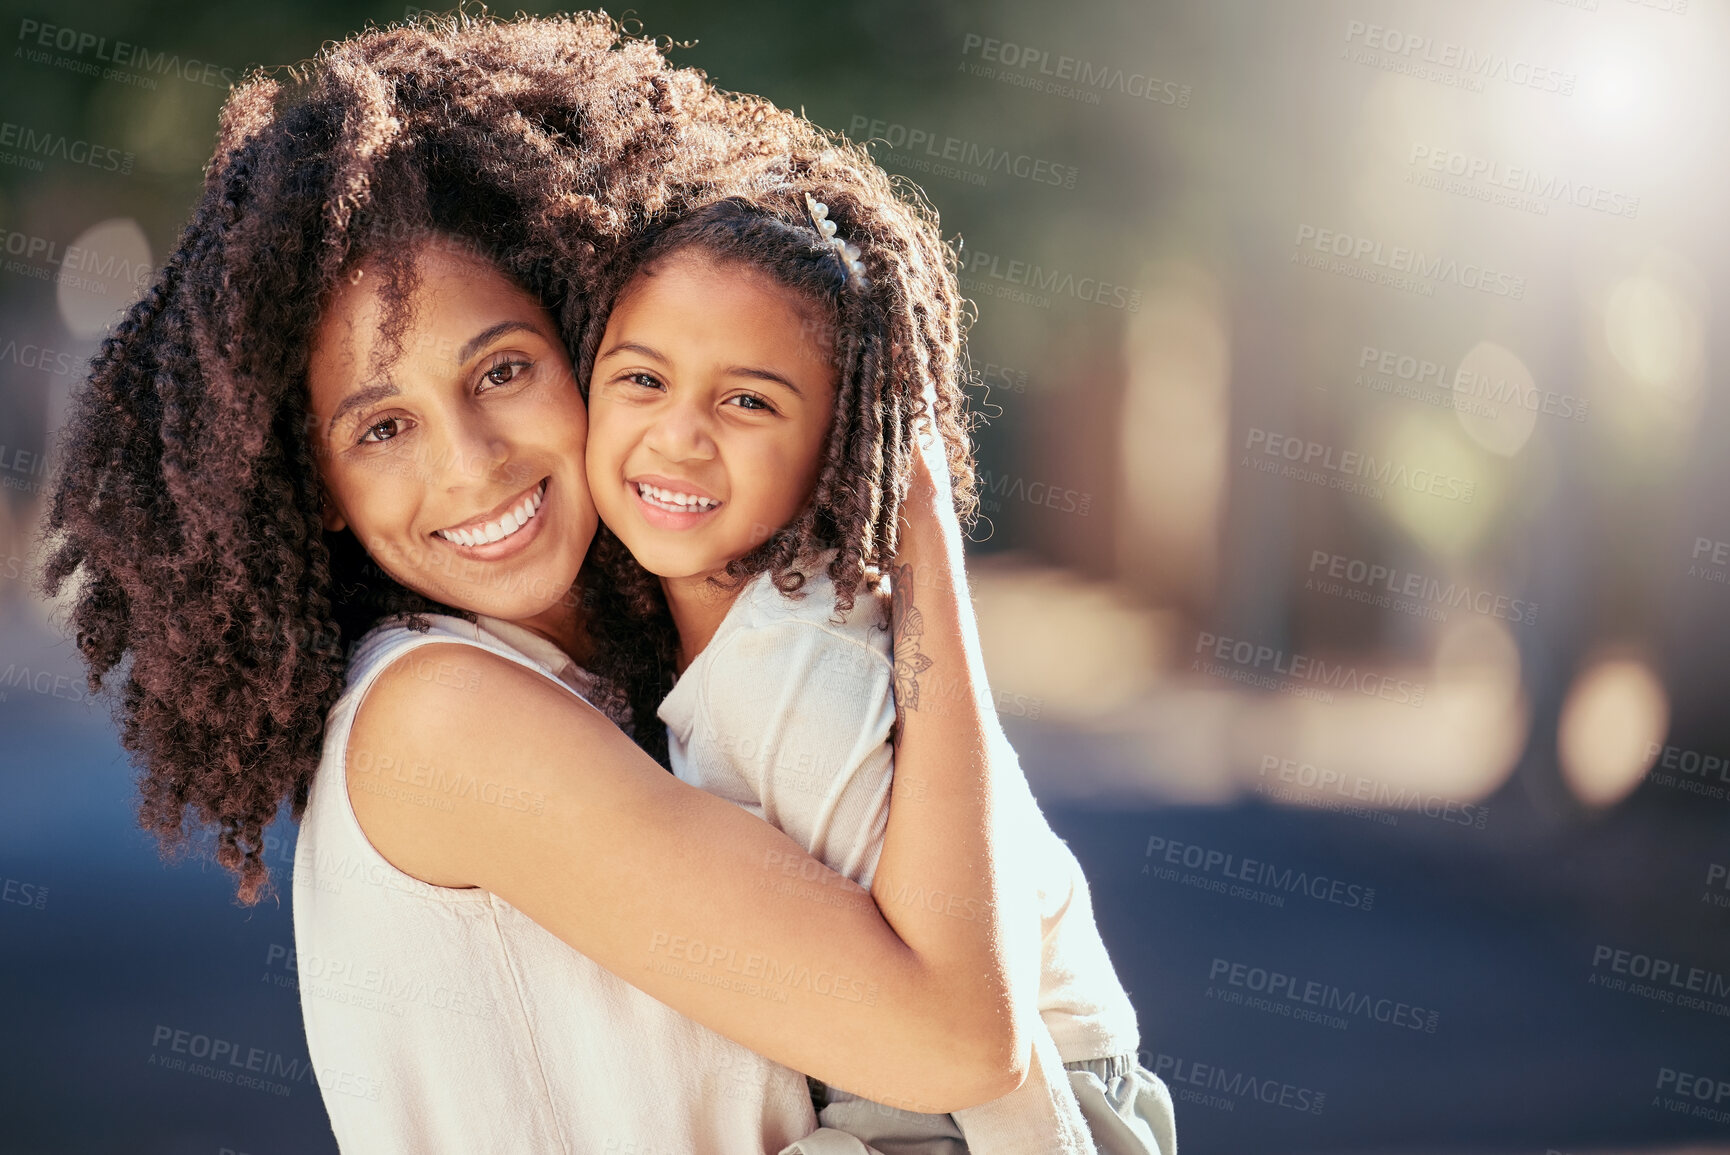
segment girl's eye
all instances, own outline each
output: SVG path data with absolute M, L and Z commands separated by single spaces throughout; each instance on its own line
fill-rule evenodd
M 764 399 L 758 396 L 750 394 L 741 394 L 729 399 L 729 403 L 738 402 L 740 407 L 752 411 L 774 412 L 773 406 Z
M 624 379 L 627 383 L 634 384 L 653 389 L 661 388 L 661 382 L 652 374 L 644 372 L 635 372 L 627 375 Z
M 512 360 L 502 362 L 488 369 L 482 376 L 496 386 L 507 385 L 522 375 L 531 366 L 531 362 L 524 360 Z
M 361 443 L 370 442 L 380 442 L 390 440 L 399 434 L 399 419 L 392 417 L 375 422 L 368 426 L 360 439 Z

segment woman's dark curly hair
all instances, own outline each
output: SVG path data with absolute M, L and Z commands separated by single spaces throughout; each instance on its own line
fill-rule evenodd
M 733 560 L 713 579 L 733 589 L 764 572 L 785 595 L 796 596 L 820 554 L 834 551 L 827 567 L 842 615 L 851 610 L 860 587 L 885 570 L 895 551 L 900 510 L 915 454 L 914 420 L 924 410 L 924 390 L 933 386 L 940 412 L 961 413 L 959 300 L 947 251 L 927 214 L 896 196 L 888 177 L 868 162 L 841 172 L 765 173 L 757 189 L 697 206 L 647 228 L 621 250 L 606 279 L 607 302 L 590 317 L 577 357 L 577 376 L 586 391 L 610 313 L 659 263 L 684 252 L 766 275 L 806 305 L 804 340 L 814 341 L 837 371 L 833 416 L 812 495 L 799 514 L 750 553 Z M 611 628 L 596 631 L 589 667 L 602 680 L 626 688 L 637 742 L 660 757 L 666 737 L 653 709 L 671 687 L 679 637 L 657 580 L 639 565 L 615 534 L 602 526 L 591 559 L 591 581 L 620 592 L 604 614 Z M 960 511 L 968 517 L 977 501 L 969 443 L 960 424 L 940 421 Z M 841 237 L 858 249 L 864 276 L 850 272 L 847 260 L 815 224 L 806 195 L 824 204 Z
M 653 44 L 626 37 L 603 15 L 556 18 L 430 20 L 358 34 L 283 75 L 253 74 L 227 98 L 200 202 L 155 281 L 103 342 L 62 434 L 61 469 L 48 505 L 46 593 L 72 586 L 71 620 L 94 692 L 112 670 L 123 677 L 116 700 L 123 742 L 141 764 L 141 822 L 171 851 L 187 845 L 186 810 L 217 830 L 216 859 L 237 875 L 240 901 L 254 904 L 271 882 L 261 858 L 263 831 L 287 797 L 298 821 L 320 757 L 326 714 L 342 691 L 347 648 L 382 616 L 446 610 L 390 580 L 345 532 L 324 532 L 318 462 L 305 428 L 309 341 L 331 288 L 361 262 L 381 263 L 396 294 L 384 335 L 401 334 L 416 246 L 438 238 L 482 253 L 550 309 L 569 347 L 577 348 L 617 243 L 659 215 L 757 183 L 763 172 L 831 171 L 841 180 L 862 165 L 801 119 L 756 99 L 719 93 L 696 71 L 672 68 Z M 957 317 L 930 316 L 923 339 L 941 348 Z

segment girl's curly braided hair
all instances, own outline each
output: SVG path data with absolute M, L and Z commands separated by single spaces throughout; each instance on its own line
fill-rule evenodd
M 605 303 L 591 316 L 576 359 L 577 376 L 586 391 L 611 311 L 635 280 L 675 254 L 695 253 L 726 266 L 763 274 L 807 305 L 805 330 L 797 339 L 813 342 L 835 369 L 837 385 L 832 419 L 812 497 L 800 513 L 753 551 L 732 561 L 718 580 L 733 588 L 764 572 L 784 594 L 795 596 L 822 552 L 834 551 L 827 567 L 841 614 L 851 610 L 860 587 L 886 568 L 895 551 L 900 508 L 914 454 L 914 425 L 926 382 L 935 380 L 940 400 L 958 401 L 956 365 L 960 333 L 930 323 L 953 318 L 958 305 L 939 242 L 922 216 L 893 196 L 887 176 L 874 166 L 858 166 L 839 181 L 817 167 L 798 174 L 766 173 L 757 189 L 709 202 L 650 226 L 623 247 L 607 275 Z M 626 592 L 596 626 L 590 668 L 599 678 L 629 688 L 636 741 L 659 756 L 665 748 L 665 732 L 652 710 L 671 687 L 678 636 L 657 580 L 641 568 L 615 535 L 602 527 L 591 560 L 590 583 Z M 819 231 L 805 200 L 807 192 L 826 205 L 839 234 L 860 251 L 865 276 L 850 273 L 848 259 Z M 965 437 L 950 435 L 948 445 L 958 498 L 967 513 L 975 499 L 973 471 Z

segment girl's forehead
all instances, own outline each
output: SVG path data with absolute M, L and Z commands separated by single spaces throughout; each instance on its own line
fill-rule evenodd
M 626 311 L 644 298 L 659 304 L 666 298 L 697 295 L 707 300 L 712 297 L 718 305 L 735 303 L 743 297 L 758 303 L 773 302 L 804 318 L 824 315 L 825 308 L 807 292 L 787 284 L 769 269 L 736 254 L 715 252 L 695 244 L 656 257 L 633 272 L 614 299 L 614 312 Z

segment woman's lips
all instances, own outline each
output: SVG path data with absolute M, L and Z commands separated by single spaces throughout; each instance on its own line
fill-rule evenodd
M 434 532 L 434 537 L 468 557 L 480 560 L 498 560 L 520 552 L 537 539 L 547 518 L 546 504 L 550 489 L 550 477 L 544 479 L 494 518 L 478 523 L 474 518 L 463 526 Z

